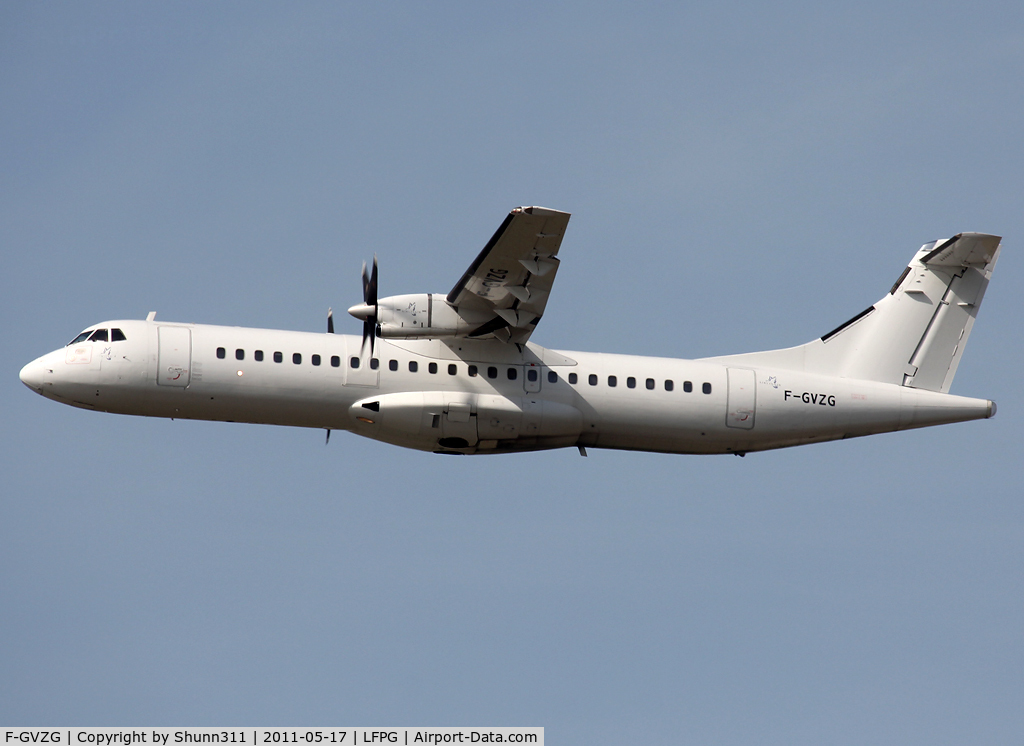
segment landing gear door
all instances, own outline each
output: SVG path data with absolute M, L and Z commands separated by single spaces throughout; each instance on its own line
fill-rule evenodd
M 747 369 L 728 368 L 728 395 L 726 425 L 733 428 L 750 429 L 754 428 L 755 404 L 755 372 Z
M 191 331 L 188 327 L 165 326 L 158 326 L 159 349 L 158 356 L 157 385 L 161 385 L 183 388 L 189 386 L 191 373 Z
M 527 393 L 538 393 L 541 389 L 543 371 L 542 366 L 534 364 L 528 364 L 524 366 L 524 388 Z
M 439 445 L 455 448 L 463 448 L 473 446 L 478 442 L 477 417 L 472 411 L 472 407 L 469 402 L 455 401 L 449 401 L 445 407 L 444 413 L 441 418 L 441 430 L 444 437 L 439 441 Z

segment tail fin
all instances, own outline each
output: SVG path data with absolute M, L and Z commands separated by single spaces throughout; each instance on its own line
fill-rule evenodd
M 945 393 L 949 390 L 999 254 L 1001 237 L 977 233 L 961 233 L 951 238 L 926 244 L 919 250 L 887 295 L 872 306 L 821 338 L 797 347 L 714 359 L 732 364 L 767 365 L 828 375 L 885 382 Z

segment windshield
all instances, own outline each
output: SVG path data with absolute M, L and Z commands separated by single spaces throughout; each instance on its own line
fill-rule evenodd
M 93 330 L 90 329 L 83 332 L 77 336 L 65 346 L 70 346 L 86 340 L 92 332 Z

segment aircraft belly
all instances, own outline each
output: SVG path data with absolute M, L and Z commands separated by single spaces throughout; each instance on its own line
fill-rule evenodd
M 724 431 L 724 404 L 710 399 L 689 398 L 671 402 L 656 400 L 638 402 L 634 396 L 604 397 L 597 408 L 596 436 L 589 445 L 608 448 L 675 451 L 681 449 L 688 451 L 695 444 L 714 439 L 720 430 Z

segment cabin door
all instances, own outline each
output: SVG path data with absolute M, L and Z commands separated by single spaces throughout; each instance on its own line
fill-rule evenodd
M 752 429 L 754 425 L 756 391 L 755 386 L 755 371 L 746 369 L 728 368 L 728 394 L 726 423 L 728 427 L 744 429 Z
M 166 326 L 158 326 L 158 339 L 159 343 L 157 381 L 159 385 L 185 388 L 189 385 L 191 372 L 191 331 L 188 327 Z

